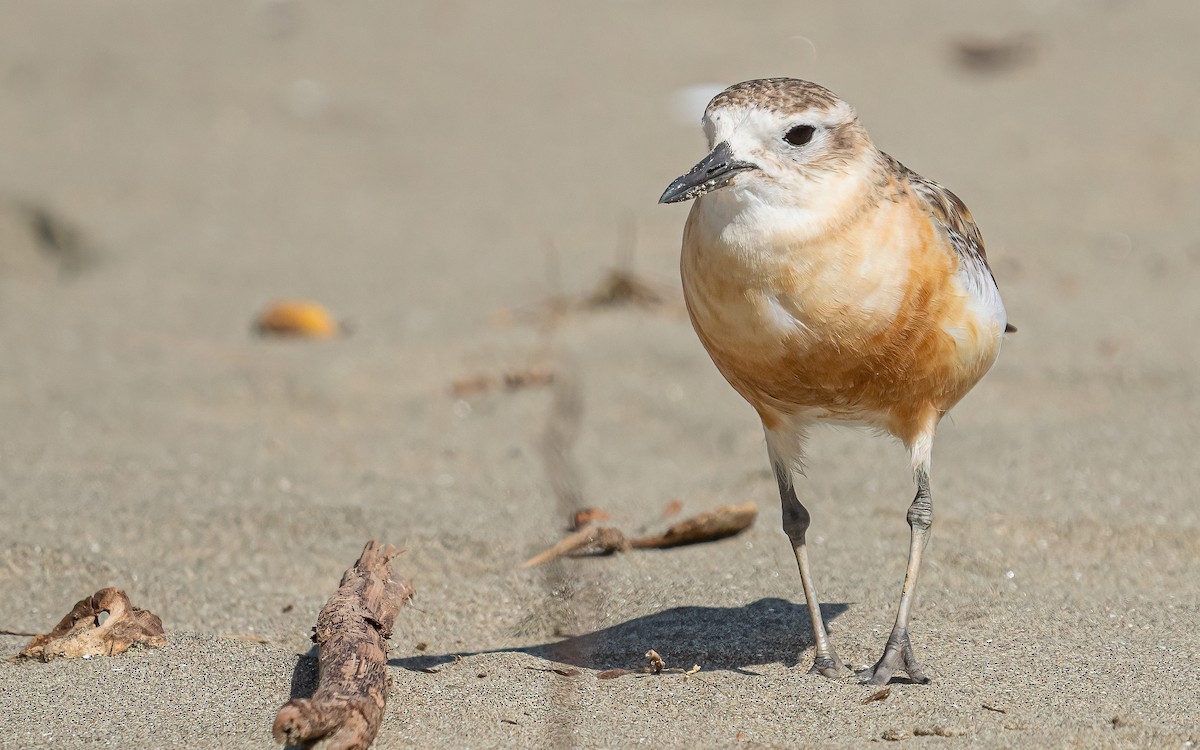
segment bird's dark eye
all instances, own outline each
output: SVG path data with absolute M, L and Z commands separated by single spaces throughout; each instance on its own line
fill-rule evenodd
M 799 125 L 788 130 L 784 136 L 784 140 L 788 143 L 794 146 L 801 146 L 806 144 L 811 141 L 815 131 L 814 127 L 806 125 Z

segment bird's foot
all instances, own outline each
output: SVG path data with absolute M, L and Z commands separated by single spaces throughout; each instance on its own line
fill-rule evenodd
M 832 679 L 840 679 L 845 668 L 841 660 L 836 653 L 831 649 L 829 655 L 822 656 L 818 655 L 815 659 L 813 665 L 808 672 L 809 675 L 816 674 Z
M 858 673 L 864 680 L 864 684 L 883 685 L 889 683 L 895 672 L 902 671 L 907 673 L 912 682 L 919 684 L 929 684 L 931 680 L 918 665 L 906 630 L 894 630 L 887 642 L 883 655 L 873 668 Z

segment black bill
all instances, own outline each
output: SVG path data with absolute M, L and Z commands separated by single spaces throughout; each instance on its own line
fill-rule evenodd
M 685 174 L 671 183 L 659 199 L 659 203 L 674 203 L 693 199 L 728 185 L 737 173 L 758 167 L 750 163 L 734 160 L 728 141 L 723 141 L 714 148 L 712 152 Z

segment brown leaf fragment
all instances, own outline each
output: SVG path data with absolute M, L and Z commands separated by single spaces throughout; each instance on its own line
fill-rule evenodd
M 889 687 L 884 687 L 861 701 L 862 704 L 869 704 L 875 702 L 881 702 L 886 700 L 890 696 L 891 688 Z
M 679 514 L 683 508 L 683 504 L 681 500 L 677 499 L 671 499 L 666 505 L 661 515 L 661 519 L 666 519 Z
M 588 507 L 576 511 L 572 518 L 571 527 L 572 531 L 578 530 L 597 522 L 609 520 L 611 517 L 608 512 L 600 508 Z
M 266 644 L 269 642 L 267 638 L 253 634 L 225 634 L 221 637 L 228 639 L 237 640 L 257 644 Z
M 617 307 L 622 306 L 655 307 L 661 305 L 665 298 L 653 285 L 641 279 L 631 271 L 624 269 L 614 269 L 603 279 L 585 301 L 584 306 L 588 308 Z
M 503 376 L 504 385 L 509 390 L 516 390 L 533 387 L 548 386 L 554 382 L 554 372 L 542 367 L 531 367 L 525 369 L 506 372 Z
M 490 377 L 482 375 L 459 378 L 455 380 L 451 383 L 451 395 L 457 398 L 462 398 L 484 392 L 491 389 L 494 385 L 494 381 Z
M 451 382 L 450 393 L 456 398 L 463 398 L 491 391 L 501 386 L 510 391 L 551 385 L 554 380 L 554 372 L 546 368 L 534 366 L 526 368 L 507 371 L 498 376 L 483 374 L 461 377 Z
M 281 613 L 290 613 L 294 608 L 294 604 L 287 604 L 281 609 Z
M 621 669 L 612 669 L 603 671 L 597 674 L 597 679 L 605 680 L 614 679 L 632 673 L 631 670 Z
M 125 592 L 115 588 L 105 588 L 76 603 L 72 610 L 48 633 L 33 637 L 18 654 L 19 658 L 47 661 L 57 657 L 74 658 L 121 654 L 135 644 L 156 648 L 166 646 L 166 640 L 160 618 L 149 612 L 133 606 Z
M 654 674 L 661 674 L 666 667 L 665 662 L 659 654 L 654 649 L 650 649 L 645 655 L 652 669 Z
M 758 512 L 757 506 L 752 502 L 733 505 L 725 505 L 685 520 L 673 525 L 663 534 L 637 538 L 630 541 L 630 546 L 634 548 L 656 548 L 660 549 L 717 540 L 738 534 L 753 524 Z

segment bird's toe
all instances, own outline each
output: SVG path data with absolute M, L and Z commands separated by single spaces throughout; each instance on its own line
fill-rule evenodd
M 809 675 L 817 674 L 830 679 L 840 679 L 845 668 L 841 660 L 835 655 L 831 656 L 821 656 L 816 658 L 813 665 L 808 672 Z
M 887 643 L 883 655 L 873 667 L 857 673 L 863 680 L 863 684 L 878 685 L 888 684 L 897 672 L 905 672 L 914 684 L 928 684 L 932 681 L 916 661 L 907 632 L 892 633 Z

